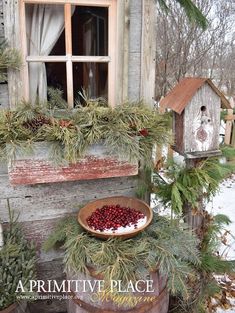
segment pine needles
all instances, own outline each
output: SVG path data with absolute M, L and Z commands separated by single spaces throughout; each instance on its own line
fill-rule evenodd
M 21 64 L 21 57 L 19 53 L 16 49 L 13 49 L 9 48 L 5 40 L 1 40 L 0 43 L 0 82 L 2 82 L 6 81 L 7 76 L 6 74 L 6 70 L 10 68 L 12 69 L 16 69 L 18 70 Z
M 104 105 L 97 100 L 87 101 L 86 106 L 79 106 L 72 110 L 60 110 L 64 100 L 60 100 L 59 108 L 54 107 L 61 95 L 55 91 L 51 91 L 51 102 L 40 104 L 33 106 L 29 103 L 23 102 L 15 110 L 2 110 L 0 113 L 0 147 L 2 154 L 9 160 L 14 159 L 14 154 L 8 154 L 11 150 L 6 147 L 10 145 L 20 148 L 27 146 L 26 141 L 31 143 L 41 141 L 47 141 L 52 143 L 52 159 L 57 155 L 57 162 L 62 163 L 66 162 L 73 163 L 77 162 L 83 156 L 90 145 L 102 143 L 106 146 L 110 154 L 115 154 L 120 160 L 124 158 L 128 160 L 144 159 L 149 166 L 151 166 L 152 158 L 152 145 L 165 143 L 170 141 L 169 120 L 167 116 L 160 115 L 154 110 L 140 103 L 127 103 L 114 108 L 114 109 Z
M 80 228 L 75 219 L 71 217 L 62 221 L 44 244 L 44 249 L 48 250 L 62 243 L 65 250 L 65 270 L 75 272 L 79 271 L 85 273 L 89 271 L 88 265 L 93 267 L 97 273 L 101 274 L 108 283 L 111 280 L 121 280 L 123 284 L 127 284 L 130 280 L 135 281 L 139 279 L 144 279 L 149 272 L 159 270 L 163 276 L 168 276 L 168 287 L 171 292 L 175 294 L 179 293 L 188 298 L 189 293 L 187 285 L 187 278 L 194 275 L 191 264 L 199 266 L 200 262 L 197 247 L 198 241 L 191 231 L 187 230 L 185 226 L 178 223 L 179 222 L 172 223 L 162 217 L 155 215 L 154 221 L 146 231 L 134 238 L 126 240 L 112 239 L 104 241 L 91 236 Z
M 36 258 L 35 249 L 33 244 L 26 241 L 23 237 L 23 235 L 16 218 L 14 216 L 9 209 L 10 219 L 9 228 L 4 231 L 4 245 L 0 251 L 0 282 L 1 280 L 0 289 L 0 310 L 4 310 L 6 308 L 10 305 L 16 302 L 18 296 L 22 295 L 22 292 L 20 290 L 16 294 L 16 290 L 20 279 L 25 290 L 29 290 L 29 280 L 36 278 L 36 274 L 35 269 Z
M 181 6 L 190 22 L 200 26 L 204 31 L 207 28 L 208 24 L 208 22 L 206 18 L 202 13 L 198 7 L 190 0 L 175 0 L 175 2 L 179 4 Z M 161 8 L 167 12 L 171 9 L 170 8 L 166 0 L 157 0 L 161 7 Z

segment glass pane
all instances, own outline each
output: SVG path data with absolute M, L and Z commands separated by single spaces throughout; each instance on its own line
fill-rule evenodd
M 33 62 L 29 62 L 29 93 L 31 102 L 34 103 L 38 98 L 40 101 L 44 101 L 48 99 L 48 87 L 52 87 L 52 88 L 61 90 L 63 94 L 63 98 L 66 100 L 67 89 L 66 84 L 66 63 L 51 63 Z
M 37 4 L 26 4 L 26 24 L 27 46 L 28 55 L 40 56 L 55 55 L 65 55 L 65 44 L 64 21 L 64 5 Z
M 79 92 L 85 91 L 86 95 L 90 98 L 97 98 L 101 97 L 107 100 L 108 96 L 108 63 L 96 63 L 89 62 L 85 63 L 73 63 L 73 77 L 74 83 L 73 82 L 74 91 L 74 99 L 79 99 Z
M 63 99 L 65 99 L 67 102 L 67 89 L 66 70 L 66 63 L 56 62 L 48 62 L 44 64 L 46 64 L 47 82 L 47 86 L 54 89 L 59 89 L 61 92 Z
M 102 7 L 76 6 L 74 12 L 72 16 L 72 35 L 73 55 L 105 56 L 109 55 L 108 54 L 108 8 Z

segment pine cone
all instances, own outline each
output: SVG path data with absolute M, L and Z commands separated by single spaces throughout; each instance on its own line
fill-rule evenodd
M 38 115 L 37 117 L 31 120 L 29 120 L 23 124 L 24 127 L 30 130 L 34 133 L 35 133 L 44 125 L 49 125 L 51 124 L 51 120 L 45 116 L 41 115 Z

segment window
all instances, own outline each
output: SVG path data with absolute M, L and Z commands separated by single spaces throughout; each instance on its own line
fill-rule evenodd
M 102 97 L 107 98 L 110 105 L 115 105 L 116 48 L 116 0 L 72 0 L 68 1 L 62 0 L 21 0 L 21 8 L 20 12 L 21 20 L 22 43 L 25 62 L 24 71 L 24 97 L 34 102 L 37 96 L 42 100 L 46 100 L 48 93 L 48 87 L 58 88 L 62 90 L 65 98 L 71 108 L 74 103 L 74 99 L 78 98 L 78 93 L 84 90 L 90 98 Z

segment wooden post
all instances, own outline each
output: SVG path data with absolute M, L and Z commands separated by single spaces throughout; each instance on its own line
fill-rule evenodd
M 0 225 L 0 250 L 1 250 L 4 244 L 3 235 L 3 228 L 1 222 Z
M 183 206 L 184 221 L 194 230 L 198 237 L 202 240 L 202 236 L 203 236 L 202 230 L 204 222 L 205 209 L 202 196 L 201 195 L 198 199 L 198 204 L 199 204 L 197 208 L 192 207 L 189 203 L 184 203 Z M 203 160 L 202 158 L 199 158 L 195 159 L 187 159 L 185 160 L 187 169 L 196 168 L 198 167 Z
M 231 142 L 232 147 L 235 147 L 235 125 L 233 121 L 233 128 Z M 234 116 L 235 118 L 235 115 Z
M 20 12 L 20 1 L 18 0 L 14 1 L 10 0 L 3 1 L 4 25 L 5 38 L 6 38 L 10 48 L 14 48 L 18 49 L 21 47 L 20 24 L 19 20 Z M 8 72 L 8 82 L 9 100 L 10 106 L 14 107 L 22 99 L 23 95 L 23 89 L 24 87 L 22 81 L 22 74 L 19 70 L 9 69 Z M 23 66 L 21 69 L 25 68 Z
M 156 74 L 155 72 L 156 66 L 156 13 L 155 2 L 151 0 L 143 0 L 142 3 L 142 49 L 141 53 L 142 57 L 141 64 L 141 95 L 146 104 L 153 106 L 154 102 L 155 90 L 155 84 Z
M 233 109 L 228 109 L 228 114 L 226 118 L 227 119 L 226 122 L 225 136 L 224 143 L 228 145 L 231 143 L 232 130 L 234 122 L 233 119 Z M 234 102 L 232 99 L 230 102 L 231 107 L 234 108 Z
M 231 142 L 231 138 L 232 126 L 233 122 L 232 120 L 228 120 L 226 122 L 225 137 L 224 141 L 226 145 L 229 145 Z M 233 109 L 228 109 L 228 116 L 227 114 L 228 119 L 230 118 L 228 117 L 232 117 L 233 113 Z

